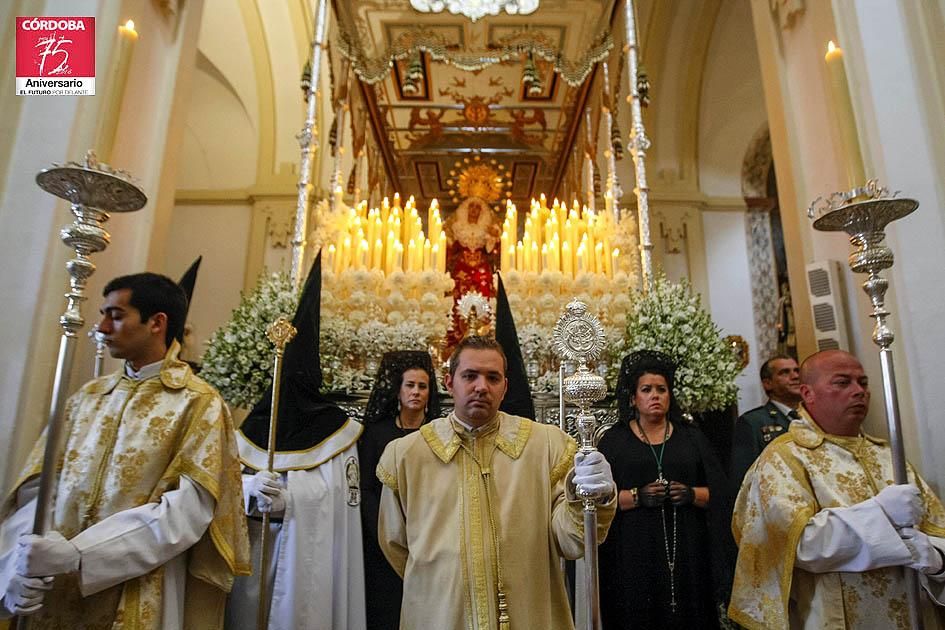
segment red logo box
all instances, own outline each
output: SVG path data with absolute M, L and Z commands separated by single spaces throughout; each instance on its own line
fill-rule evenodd
M 60 17 L 16 17 L 16 94 L 21 95 L 95 95 L 95 17 Z

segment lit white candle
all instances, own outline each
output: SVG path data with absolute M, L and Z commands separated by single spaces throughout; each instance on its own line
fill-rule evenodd
M 375 241 L 372 252 L 371 263 L 371 269 L 383 269 L 382 264 L 383 243 L 379 237 Z
M 133 20 L 128 20 L 125 24 L 118 26 L 118 40 L 106 85 L 106 99 L 102 111 L 97 143 L 97 151 L 99 158 L 104 161 L 110 161 L 112 149 L 114 145 L 124 94 L 134 50 L 138 37 Z
M 336 252 L 336 248 L 334 244 L 330 244 L 328 248 L 327 253 L 326 267 L 330 269 L 335 273 L 337 273 L 335 266 Z
M 358 258 L 358 269 L 367 269 L 369 265 L 369 257 L 370 247 L 367 240 L 362 239 L 359 247 Z
M 825 57 L 830 83 L 832 97 L 838 129 L 845 155 L 845 163 L 849 188 L 865 185 L 865 172 L 857 133 L 856 122 L 845 69 L 843 51 L 830 40 Z
M 350 236 L 345 236 L 341 252 L 342 252 L 340 266 L 340 270 L 343 271 L 348 268 L 349 268 L 351 259 L 351 250 L 352 242 Z

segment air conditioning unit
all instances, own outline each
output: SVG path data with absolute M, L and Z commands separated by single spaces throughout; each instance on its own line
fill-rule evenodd
M 849 350 L 849 343 L 845 315 L 841 262 L 828 260 L 810 263 L 806 267 L 810 303 L 816 343 L 818 350 L 838 349 Z

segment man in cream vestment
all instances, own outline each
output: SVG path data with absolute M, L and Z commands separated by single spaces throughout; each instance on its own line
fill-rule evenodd
M 945 591 L 942 553 L 945 548 L 945 509 L 921 477 L 909 468 L 909 484 L 894 485 L 890 447 L 886 442 L 859 432 L 869 404 L 868 381 L 858 360 L 847 352 L 833 350 L 817 353 L 805 361 L 801 369 L 802 419 L 792 421 L 788 432 L 764 450 L 740 489 L 733 518 L 733 530 L 739 550 L 729 615 L 746 628 L 909 628 L 909 618 L 901 566 L 917 570 L 924 592 L 923 610 L 927 628 L 939 628 Z
M 584 555 L 582 503 L 574 495 L 575 484 L 600 497 L 598 536 L 602 542 L 615 512 L 616 496 L 609 466 L 599 453 L 575 456 L 576 442 L 556 427 L 497 411 L 507 388 L 504 353 L 494 339 L 468 337 L 459 343 L 450 361 L 450 373 L 446 383 L 455 401 L 455 412 L 387 445 L 376 471 L 383 484 L 378 527 L 380 547 L 396 571 L 405 579 L 400 628 L 475 629 L 511 628 L 573 629 L 559 558 L 578 558 Z
M 209 629 L 221 627 L 224 602 L 235 576 L 249 572 L 248 542 L 242 508 L 240 471 L 230 415 L 220 395 L 177 358 L 187 303 L 182 290 L 170 279 L 154 274 L 138 274 L 115 279 L 106 286 L 100 328 L 113 357 L 126 359 L 121 371 L 86 383 L 66 404 L 65 448 L 59 466 L 50 530 L 44 537 L 29 535 L 36 506 L 36 476 L 41 470 L 44 436 L 36 445 L 21 476 L 2 506 L 3 523 L 0 527 L 0 603 L 7 614 L 31 614 L 31 628 L 88 628 Z

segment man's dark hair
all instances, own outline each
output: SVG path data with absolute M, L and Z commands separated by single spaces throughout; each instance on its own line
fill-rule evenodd
M 449 359 L 449 373 L 451 377 L 455 377 L 455 373 L 458 367 L 460 354 L 464 349 L 487 350 L 493 350 L 499 353 L 503 362 L 503 374 L 506 374 L 508 368 L 506 355 L 501 345 L 494 338 L 475 335 L 471 335 L 461 340 L 454 349 Z
M 760 377 L 761 381 L 771 379 L 774 375 L 771 366 L 772 362 L 776 360 L 789 360 L 796 361 L 795 358 L 785 354 L 779 354 L 771 357 L 762 364 L 760 371 Z
M 149 272 L 116 277 L 107 283 L 103 291 L 103 297 L 112 292 L 126 289 L 130 290 L 129 304 L 139 311 L 142 322 L 146 321 L 156 313 L 163 312 L 167 317 L 167 326 L 165 338 L 165 345 L 170 346 L 173 340 L 182 341 L 188 304 L 184 290 L 175 282 L 166 276 Z

